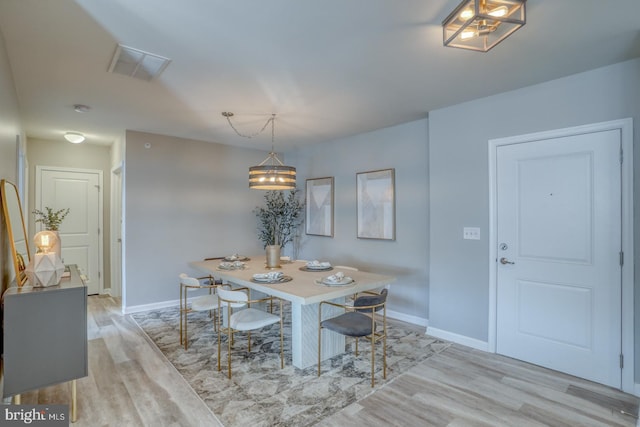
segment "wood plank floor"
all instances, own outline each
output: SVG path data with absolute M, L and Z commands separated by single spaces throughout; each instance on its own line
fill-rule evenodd
M 482 352 L 454 344 L 449 349 L 421 363 L 366 398 L 321 421 L 319 426 L 466 426 L 635 426 L 639 399 L 614 389 L 501 356 Z M 131 320 L 119 313 L 119 302 L 107 296 L 91 296 L 89 300 L 89 376 L 78 381 L 79 420 L 74 426 L 217 426 L 221 424 L 172 366 Z M 23 403 L 68 403 L 68 385 L 58 385 L 22 395 Z

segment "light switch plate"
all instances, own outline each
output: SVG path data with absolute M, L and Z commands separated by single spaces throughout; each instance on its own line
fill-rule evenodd
M 480 240 L 480 228 L 476 227 L 464 227 L 463 232 L 463 239 L 472 240 Z

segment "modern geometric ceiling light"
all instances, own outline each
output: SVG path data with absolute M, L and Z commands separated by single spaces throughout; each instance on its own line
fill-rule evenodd
M 68 141 L 72 143 L 77 144 L 81 143 L 85 140 L 85 136 L 81 133 L 75 132 L 67 132 L 64 134 L 64 138 Z
M 454 47 L 478 51 L 487 52 L 526 23 L 525 0 L 464 0 L 443 22 L 443 42 L 444 46 Z
M 229 124 L 236 133 L 238 135 L 242 137 L 251 138 L 263 132 L 270 123 L 271 125 L 271 138 L 272 146 L 271 151 L 266 159 L 258 165 L 249 168 L 249 188 L 263 190 L 291 190 L 296 188 L 296 168 L 284 165 L 277 156 L 274 150 L 274 133 L 275 113 L 269 118 L 261 130 L 251 135 L 244 135 L 239 132 L 232 123 L 230 119 L 234 114 L 230 112 L 223 112 L 222 114 L 227 120 Z

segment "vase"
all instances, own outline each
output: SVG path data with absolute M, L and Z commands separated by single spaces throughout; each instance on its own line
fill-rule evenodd
M 57 238 L 54 245 L 51 250 L 52 252 L 56 253 L 59 259 L 62 260 L 61 245 L 60 235 L 58 231 L 56 230 L 50 230 L 55 234 Z
M 266 245 L 266 268 L 280 268 L 280 261 L 281 245 Z

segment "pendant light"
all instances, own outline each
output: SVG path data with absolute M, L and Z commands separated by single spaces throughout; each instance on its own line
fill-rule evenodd
M 243 135 L 234 127 L 230 119 L 234 114 L 230 112 L 223 112 L 222 114 L 227 120 L 234 131 L 240 136 L 248 138 L 255 136 L 265 130 L 268 125 L 271 124 L 271 140 L 272 144 L 271 151 L 266 159 L 262 161 L 259 165 L 253 166 L 249 168 L 249 188 L 261 190 L 291 190 L 296 188 L 296 168 L 291 166 L 286 166 L 277 156 L 274 150 L 275 124 L 275 113 L 269 118 L 261 130 L 252 135 Z

